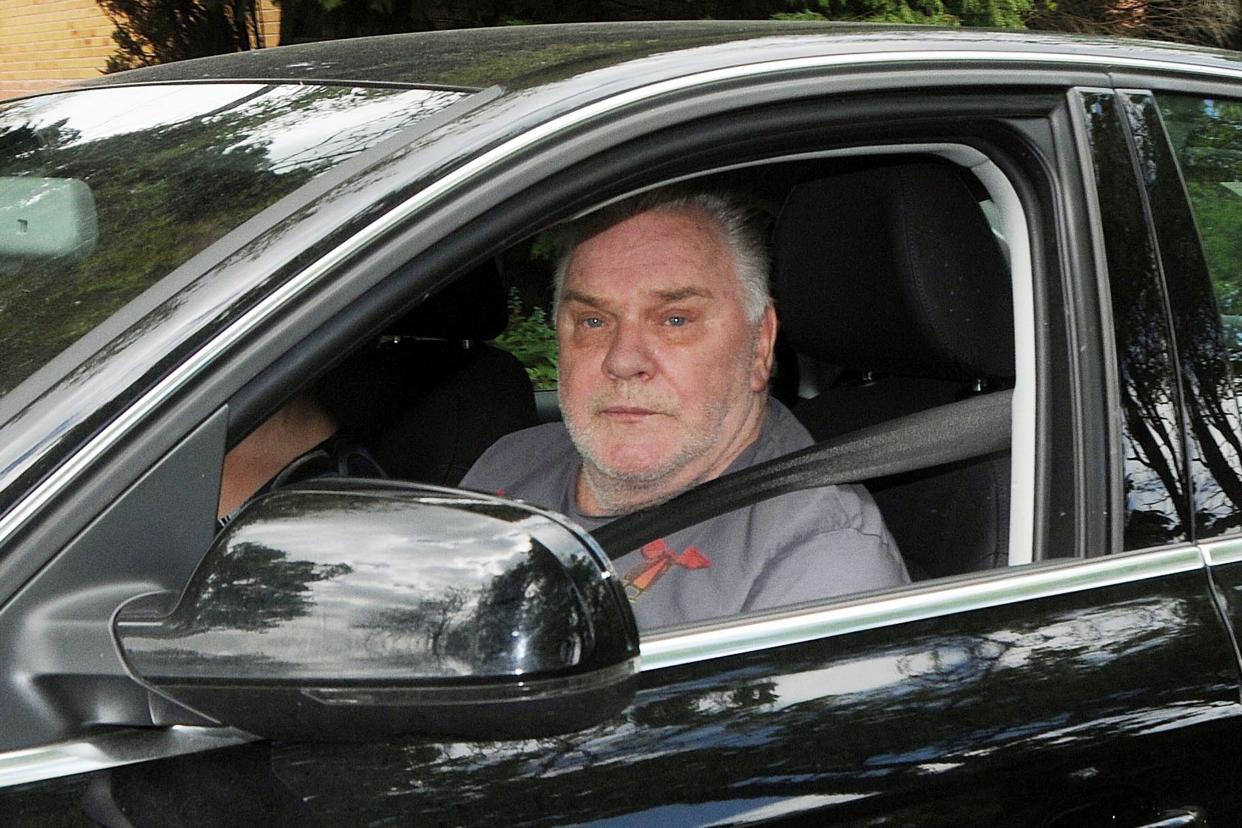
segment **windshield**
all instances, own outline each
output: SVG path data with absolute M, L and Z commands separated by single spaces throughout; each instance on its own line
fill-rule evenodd
M 43 96 L 0 105 L 0 397 L 155 282 L 261 210 L 328 169 L 467 95 L 461 91 L 316 85 L 231 83 L 206 85 L 180 84 L 96 89 Z

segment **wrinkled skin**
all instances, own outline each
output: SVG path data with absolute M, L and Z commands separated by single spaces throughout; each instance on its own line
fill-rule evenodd
M 586 240 L 576 249 L 568 266 L 557 316 L 561 409 L 584 464 L 576 489 L 579 508 L 589 514 L 616 514 L 669 498 L 692 485 L 718 476 L 760 434 L 776 331 L 776 317 L 770 305 L 753 326 L 747 319 L 735 266 L 723 236 L 704 212 L 656 209 L 627 219 Z

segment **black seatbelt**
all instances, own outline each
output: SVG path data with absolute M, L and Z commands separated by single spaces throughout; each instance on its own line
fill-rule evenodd
M 665 502 L 636 511 L 596 529 L 591 535 L 612 560 L 659 538 L 706 520 L 782 494 L 829 485 L 859 482 L 986 455 L 1007 448 L 1010 443 L 1012 390 L 1005 390 L 981 395 L 868 427 L 788 455 L 742 469 L 704 483 Z

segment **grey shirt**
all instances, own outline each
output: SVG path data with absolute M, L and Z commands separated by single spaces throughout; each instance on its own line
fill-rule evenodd
M 624 582 L 641 629 L 651 629 L 907 583 L 907 570 L 874 502 L 863 487 L 831 486 L 784 495 L 700 523 L 623 556 L 613 563 Z M 550 423 L 507 435 L 488 448 L 467 474 L 460 486 L 521 499 L 561 513 L 591 531 L 618 516 L 586 516 L 577 510 L 575 491 L 581 460 L 563 424 Z M 812 444 L 810 435 L 783 405 L 771 399 L 760 435 L 729 467 L 729 472 L 793 452 Z

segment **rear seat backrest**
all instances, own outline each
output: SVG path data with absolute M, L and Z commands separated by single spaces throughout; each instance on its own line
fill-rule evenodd
M 507 303 L 496 264 L 490 261 L 452 283 L 385 330 L 379 342 L 346 360 L 319 386 L 327 392 L 319 395 L 355 437 L 368 447 L 389 477 L 456 486 L 479 455 L 502 435 L 537 424 L 533 386 L 521 362 L 513 355 L 484 343 L 504 331 L 508 320 Z

